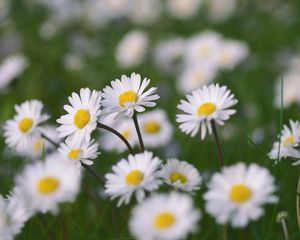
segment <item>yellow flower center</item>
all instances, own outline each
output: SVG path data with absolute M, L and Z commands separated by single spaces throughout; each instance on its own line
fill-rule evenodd
M 75 149 L 71 150 L 68 154 L 68 157 L 74 159 L 76 159 L 80 153 L 81 151 L 81 149 Z
M 170 227 L 174 224 L 176 220 L 175 216 L 171 213 L 167 212 L 163 212 L 159 214 L 158 214 L 154 220 L 154 225 L 156 229 L 165 229 Z
M 158 133 L 159 132 L 161 128 L 158 122 L 153 120 L 151 121 L 149 121 L 145 123 L 143 127 L 144 127 L 145 131 L 150 134 Z
M 215 112 L 216 108 L 216 105 L 210 102 L 206 102 L 208 103 L 205 103 L 199 106 L 196 112 L 199 115 L 210 115 Z
M 144 175 L 141 171 L 137 170 L 134 170 L 132 171 L 127 175 L 125 180 L 127 185 L 136 185 L 140 184 L 143 179 L 144 179 Z
M 131 90 L 127 90 L 129 91 L 126 91 L 121 94 L 120 93 L 119 100 L 119 105 L 121 106 L 125 106 L 123 105 L 127 102 L 136 102 L 138 98 L 137 94 L 133 91 Z
M 250 199 L 252 195 L 252 192 L 250 188 L 243 184 L 237 184 L 232 187 L 230 193 L 230 199 L 233 201 L 237 203 L 243 203 Z
M 130 136 L 130 130 L 125 130 L 121 132 L 121 135 L 128 140 Z
M 286 137 L 283 142 L 283 146 L 286 147 L 287 147 L 294 143 L 294 139 L 293 136 L 288 136 L 290 137 Z
M 85 127 L 90 121 L 90 114 L 88 110 L 83 109 L 79 109 L 76 113 L 74 117 L 74 123 L 77 128 L 81 129 Z
M 19 122 L 19 126 L 18 124 L 20 130 L 24 133 L 27 133 L 33 125 L 33 120 L 30 118 L 24 118 Z
M 59 188 L 60 183 L 58 179 L 53 177 L 45 177 L 41 179 L 40 179 L 38 183 L 37 184 L 37 188 L 38 192 L 42 193 L 43 194 L 49 194 L 53 192 Z
M 185 176 L 182 174 L 178 172 L 174 172 L 170 174 L 169 178 L 172 183 L 174 183 L 178 181 L 179 181 L 183 184 L 184 184 L 188 181 L 187 180 L 186 176 Z
M 40 151 L 44 146 L 44 142 L 43 138 L 39 138 L 35 140 L 33 144 L 33 149 L 35 153 L 36 151 L 36 153 Z

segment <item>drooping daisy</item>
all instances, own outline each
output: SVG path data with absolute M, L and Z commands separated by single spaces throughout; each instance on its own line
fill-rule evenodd
M 132 148 L 136 146 L 138 142 L 137 135 L 134 125 L 133 121 L 132 121 L 128 119 L 120 119 L 113 124 L 112 127 L 122 135 L 128 141 Z M 115 135 L 110 132 L 104 131 L 100 139 L 100 144 L 103 149 L 109 151 L 116 151 L 120 153 L 123 152 L 127 151 L 127 147 L 121 139 Z
M 197 230 L 197 223 L 201 217 L 200 211 L 196 209 L 193 204 L 192 198 L 187 195 L 174 192 L 169 193 L 171 194 L 159 194 L 152 196 L 139 205 L 136 206 L 132 211 L 129 227 L 130 231 L 137 240 L 175 240 L 184 239 L 188 234 Z
M 166 1 L 167 5 L 167 9 L 175 18 L 184 19 L 188 19 L 192 17 L 198 13 L 199 11 L 199 9 L 203 2 L 203 0 L 183 0 L 185 1 L 179 0 L 168 0 Z
M 20 195 L 24 200 L 28 209 L 34 212 L 39 211 L 44 213 L 50 211 L 54 213 L 58 212 L 58 205 L 63 202 L 73 202 L 80 189 L 81 175 L 80 170 L 73 164 L 56 154 L 48 157 L 45 161 L 41 161 L 28 165 L 20 175 L 16 179 L 16 185 L 20 191 Z
M 84 141 L 89 141 L 91 132 L 96 129 L 97 125 L 97 120 L 101 112 L 100 108 L 101 96 L 100 92 L 94 90 L 92 91 L 88 88 L 80 88 L 80 94 L 73 92 L 69 99 L 70 105 L 64 105 L 64 108 L 67 112 L 67 114 L 60 117 L 57 121 L 61 126 L 57 128 L 58 133 L 60 138 L 67 137 L 67 140 L 72 144 L 78 143 Z
M 92 159 L 93 159 L 97 158 L 98 154 L 99 154 L 98 149 L 99 144 L 93 139 L 89 141 L 84 141 L 80 143 L 77 143 L 73 144 L 68 141 L 64 142 L 66 143 L 61 143 L 59 148 L 58 150 L 62 156 L 63 157 L 70 160 L 71 161 L 78 165 L 81 162 L 87 165 L 92 165 L 93 163 Z
M 128 204 L 131 198 L 134 193 L 138 202 L 141 202 L 145 197 L 145 191 L 150 192 L 156 190 L 161 183 L 161 182 L 158 178 L 157 170 L 160 168 L 161 162 L 158 157 L 153 157 L 153 153 L 148 152 L 138 154 L 134 155 L 129 155 L 128 159 L 123 159 L 119 161 L 116 165 L 112 167 L 113 173 L 106 174 L 105 179 L 106 177 L 105 191 L 107 195 L 111 197 L 111 199 L 120 198 L 118 202 L 118 206 L 122 205 L 123 203 Z
M 26 101 L 20 105 L 15 105 L 16 114 L 13 119 L 6 121 L 4 127 L 4 131 L 5 141 L 8 145 L 10 147 L 14 149 L 19 153 L 26 152 L 31 147 L 30 145 L 33 141 L 35 139 L 40 136 L 42 127 L 41 128 L 40 124 L 46 121 L 49 117 L 47 114 L 43 114 L 42 111 L 43 105 L 41 101 L 35 100 Z
M 230 223 L 234 227 L 245 227 L 249 221 L 256 220 L 261 217 L 264 213 L 262 206 L 267 203 L 275 203 L 278 199 L 273 195 L 276 189 L 273 177 L 266 168 L 262 168 L 256 164 L 252 164 L 247 167 L 244 163 L 238 163 L 238 164 L 228 167 L 223 168 L 222 172 L 214 174 L 208 186 L 209 190 L 205 193 L 204 198 L 206 201 L 206 211 L 217 219 L 215 220 L 220 224 Z
M 119 114 L 124 113 L 128 117 L 132 117 L 135 111 L 140 112 L 145 111 L 145 107 L 152 107 L 156 106 L 155 100 L 159 99 L 159 97 L 156 93 L 157 88 L 152 86 L 149 90 L 145 91 L 150 82 L 150 79 L 144 78 L 142 81 L 140 74 L 132 73 L 130 77 L 123 75 L 121 76 L 121 80 L 117 79 L 117 80 L 111 82 L 111 87 L 107 86 L 103 89 L 103 93 L 102 95 L 104 99 L 102 103 L 105 109 L 106 113 L 111 114 Z
M 153 111 L 142 114 L 139 119 L 140 120 L 141 134 L 142 134 L 145 146 L 150 148 L 161 147 L 166 145 L 170 142 L 173 132 L 172 126 L 169 121 L 167 117 L 166 112 L 160 109 L 158 109 Z
M 128 68 L 141 63 L 146 53 L 148 44 L 148 38 L 146 34 L 140 31 L 135 31 L 127 33 L 124 37 L 119 44 L 116 50 L 115 57 L 117 61 L 120 66 Z
M 184 114 L 178 114 L 176 120 L 180 124 L 179 128 L 185 133 L 191 135 L 192 137 L 196 135 L 200 129 L 201 132 L 201 138 L 204 139 L 206 135 L 208 129 L 209 134 L 213 133 L 212 132 L 211 121 L 214 120 L 216 124 L 223 125 L 224 121 L 228 120 L 230 116 L 234 114 L 237 110 L 229 109 L 239 102 L 234 97 L 230 90 L 228 90 L 226 86 L 221 86 L 221 87 L 217 84 L 212 84 L 208 86 L 205 85 L 201 88 L 197 90 L 193 91 L 191 95 L 187 95 L 187 100 L 181 100 L 180 104 L 176 107 L 186 113 Z
M 292 148 L 295 148 L 299 146 L 300 138 L 300 122 L 291 120 L 288 122 L 290 123 L 290 127 L 284 124 L 281 134 L 280 144 L 278 141 L 273 144 L 273 148 L 272 149 L 268 155 L 270 159 L 278 159 L 285 158 L 291 155 L 291 152 Z
M 160 176 L 163 178 L 164 182 L 171 186 L 172 186 L 177 189 L 188 192 L 192 192 L 197 190 L 200 189 L 200 186 L 202 179 L 197 169 L 192 165 L 187 162 L 183 161 L 180 161 L 176 159 L 169 159 L 160 172 Z

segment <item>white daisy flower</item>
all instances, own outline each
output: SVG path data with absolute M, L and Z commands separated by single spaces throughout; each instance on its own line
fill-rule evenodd
M 180 75 L 178 80 L 177 87 L 179 91 L 186 93 L 190 92 L 203 86 L 204 85 L 210 84 L 215 78 L 217 74 L 217 70 L 214 65 L 205 62 L 201 62 L 197 64 L 192 64 L 187 66 Z
M 27 152 L 31 146 L 30 145 L 36 138 L 40 136 L 42 127 L 38 126 L 42 123 L 48 120 L 49 116 L 42 113 L 43 103 L 37 100 L 30 100 L 25 102 L 20 105 L 15 105 L 16 114 L 13 119 L 6 121 L 4 127 L 4 131 L 5 141 L 8 145 L 10 147 L 14 149 L 19 153 Z
M 192 165 L 187 162 L 183 161 L 180 161 L 176 159 L 169 159 L 160 172 L 160 175 L 163 179 L 165 183 L 177 189 L 188 192 L 193 192 L 199 189 L 200 189 L 200 185 L 202 181 L 202 179 L 197 169 Z
M 209 17 L 212 21 L 219 22 L 227 20 L 235 11 L 237 7 L 237 1 L 235 0 L 207 0 L 206 3 L 208 9 L 208 13 Z
M 136 206 L 132 211 L 129 227 L 130 231 L 137 240 L 174 240 L 185 239 L 189 233 L 197 231 L 197 223 L 201 217 L 201 213 L 195 208 L 191 197 L 187 195 L 174 192 L 169 193 L 171 194 L 157 194 L 148 198 L 142 203 Z
M 134 155 L 129 155 L 128 159 L 123 159 L 119 161 L 116 165 L 112 167 L 113 172 L 105 175 L 106 180 L 105 189 L 106 194 L 112 198 L 110 199 L 120 198 L 118 202 L 118 206 L 122 205 L 123 203 L 128 204 L 131 198 L 134 193 L 138 202 L 141 202 L 145 197 L 145 191 L 150 192 L 156 190 L 161 183 L 158 177 L 157 171 L 161 164 L 161 162 L 158 157 L 153 157 L 153 153 L 148 152 L 138 154 Z
M 270 159 L 278 159 L 285 158 L 290 156 L 292 151 L 292 148 L 295 148 L 299 146 L 300 138 L 300 122 L 291 120 L 288 122 L 290 123 L 290 127 L 284 124 L 281 134 L 280 147 L 278 141 L 273 144 L 273 148 L 272 149 L 268 155 Z
M 225 85 L 221 87 L 217 84 L 212 84 L 208 86 L 206 85 L 201 88 L 197 90 L 193 91 L 191 95 L 187 95 L 187 100 L 181 100 L 180 104 L 176 107 L 186 113 L 184 114 L 178 114 L 176 119 L 180 126 L 181 131 L 192 136 L 192 137 L 196 135 L 200 129 L 201 133 L 201 139 L 205 139 L 207 128 L 210 135 L 212 131 L 211 121 L 214 120 L 216 124 L 223 125 L 224 121 L 228 120 L 230 116 L 234 114 L 237 111 L 233 109 L 229 109 L 238 103 L 238 100 L 236 100 L 230 90 L 229 91 Z
M 28 64 L 26 58 L 21 55 L 11 55 L 4 59 L 0 66 L 0 90 L 4 88 L 13 80 L 21 74 L 27 66 Z
M 123 75 L 121 76 L 121 80 L 117 79 L 117 80 L 111 82 L 111 87 L 107 86 L 103 89 L 103 93 L 102 95 L 104 99 L 102 103 L 104 110 L 109 114 L 115 114 L 117 115 L 123 113 L 128 117 L 132 117 L 135 111 L 140 112 L 145 111 L 145 107 L 152 107 L 156 106 L 155 100 L 159 99 L 159 95 L 155 94 L 157 89 L 156 87 L 151 87 L 148 91 L 144 92 L 150 82 L 150 79 L 144 78 L 142 82 L 140 74 L 132 73 L 130 77 Z
M 148 43 L 148 39 L 147 35 L 143 32 L 139 31 L 133 31 L 126 34 L 119 44 L 116 50 L 115 57 L 119 65 L 123 67 L 128 68 L 141 63 L 147 51 Z
M 199 9 L 203 2 L 203 0 L 183 0 L 185 1 L 179 0 L 167 0 L 166 5 L 167 3 L 167 10 L 176 18 L 183 19 L 185 20 L 190 18 L 196 15 L 199 11 Z
M 24 200 L 28 209 L 34 212 L 39 211 L 44 213 L 50 211 L 57 214 L 58 208 L 58 204 L 64 202 L 73 202 L 80 189 L 81 175 L 80 171 L 74 164 L 70 164 L 70 162 L 56 154 L 52 156 L 49 156 L 45 161 L 41 161 L 28 165 L 20 175 L 16 179 L 16 185 L 20 191 L 20 195 Z
M 61 143 L 59 148 L 58 151 L 64 158 L 68 159 L 78 165 L 80 165 L 81 162 L 87 165 L 92 165 L 93 161 L 92 160 L 96 158 L 99 154 L 98 149 L 99 145 L 93 138 L 92 140 L 86 141 L 80 142 L 82 143 L 77 143 L 73 144 L 68 141 L 64 142 L 66 143 Z
M 155 23 L 159 18 L 161 14 L 162 10 L 161 1 L 159 0 L 130 0 L 130 12 L 128 13 L 128 17 L 135 23 L 145 25 L 149 25 Z
M 132 121 L 128 119 L 121 119 L 112 125 L 113 128 L 117 131 L 128 141 L 132 148 L 133 148 L 137 145 L 138 141 L 138 140 L 135 128 L 133 121 Z M 103 149 L 109 151 L 116 151 L 120 153 L 124 152 L 128 150 L 127 147 L 121 139 L 115 135 L 110 132 L 106 131 L 105 131 L 101 137 L 100 140 L 100 144 Z
M 206 201 L 206 211 L 217 219 L 215 220 L 220 224 L 225 224 L 229 222 L 233 227 L 244 227 L 252 220 L 256 220 L 261 217 L 264 213 L 262 206 L 267 203 L 275 203 L 278 199 L 273 195 L 276 189 L 273 177 L 266 168 L 262 168 L 256 164 L 252 164 L 248 167 L 243 163 L 238 163 L 238 164 L 228 167 L 223 168 L 221 173 L 214 174 L 208 186 L 209 190 L 205 193 L 204 198 Z
M 153 111 L 145 113 L 141 115 L 140 115 L 139 119 L 141 130 L 141 132 L 145 146 L 151 148 L 161 147 L 167 145 L 170 141 L 172 137 L 173 131 L 172 126 L 169 121 L 167 117 L 166 112 L 160 109 L 158 109 Z
M 89 141 L 91 132 L 96 129 L 97 125 L 97 120 L 100 114 L 101 110 L 100 111 L 101 93 L 94 90 L 92 91 L 88 88 L 80 88 L 80 94 L 73 92 L 69 99 L 70 105 L 64 105 L 64 108 L 67 112 L 67 114 L 60 117 L 57 121 L 61 126 L 57 128 L 58 133 L 60 138 L 67 137 L 67 141 L 68 141 L 72 144 L 78 143 L 84 141 Z
M 218 64 L 220 68 L 232 70 L 233 68 L 247 57 L 249 53 L 249 50 L 246 44 L 240 41 L 223 41 L 220 45 L 217 60 L 218 58 Z

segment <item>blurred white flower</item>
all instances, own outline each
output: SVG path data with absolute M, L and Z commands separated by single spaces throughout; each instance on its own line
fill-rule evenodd
M 208 15 L 211 20 L 214 21 L 218 22 L 227 20 L 234 12 L 236 10 L 237 4 L 236 0 L 206 0 L 206 3 L 208 11 Z
M 264 213 L 262 206 L 267 203 L 274 203 L 278 201 L 277 197 L 273 195 L 276 189 L 273 177 L 266 168 L 262 168 L 256 164 L 252 164 L 247 166 L 243 163 L 238 163 L 232 166 L 223 168 L 221 173 L 215 173 L 208 185 L 208 190 L 203 197 L 206 201 L 206 211 L 214 217 L 215 217 L 218 224 L 224 224 L 228 223 L 234 227 L 245 227 L 249 221 L 253 221 L 259 219 Z
M 189 233 L 197 231 L 197 223 L 201 217 L 201 213 L 195 208 L 191 197 L 176 192 L 172 192 L 169 194 L 157 194 L 147 199 L 141 204 L 136 206 L 132 211 L 129 227 L 130 231 L 137 240 L 174 240 L 185 239 Z
M 160 17 L 162 8 L 160 0 L 131 0 L 130 3 L 130 12 L 128 13 L 128 17 L 135 23 L 140 24 L 147 25 L 155 23 L 159 18 Z
M 201 5 L 202 5 L 203 1 L 204 0 L 168 0 L 166 1 L 167 7 L 167 9 L 173 17 L 186 20 L 192 17 L 198 13 Z

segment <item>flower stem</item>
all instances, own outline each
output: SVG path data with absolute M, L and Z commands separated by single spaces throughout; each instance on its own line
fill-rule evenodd
M 138 122 L 136 113 L 134 113 L 133 118 L 134 123 L 138 137 L 140 145 L 141 151 L 142 152 L 146 151 L 145 150 L 143 141 L 141 133 Z
M 124 136 L 120 133 L 114 129 L 104 124 L 98 122 L 97 127 L 103 129 L 104 129 L 116 135 L 117 136 L 124 142 L 128 149 L 131 154 L 134 154 L 134 152 L 130 144 Z
M 44 134 L 40 134 L 42 135 L 40 136 L 49 142 L 57 148 L 59 147 L 59 144 L 55 142 L 48 137 Z
M 284 238 L 285 240 L 289 240 L 289 236 L 288 231 L 286 219 L 281 219 L 281 222 L 284 234 Z
M 296 204 L 297 216 L 297 220 L 299 229 L 300 231 L 300 195 L 299 197 L 300 191 L 300 175 L 299 175 L 297 188 L 296 199 Z
M 216 143 L 218 152 L 218 157 L 221 170 L 224 166 L 224 159 L 223 157 L 221 145 L 218 137 L 215 121 L 213 119 L 211 123 L 212 127 L 213 135 Z
M 104 181 L 103 177 L 99 176 L 91 167 L 87 165 L 82 163 L 82 166 L 96 178 L 99 183 L 103 186 L 105 185 L 105 179 Z

